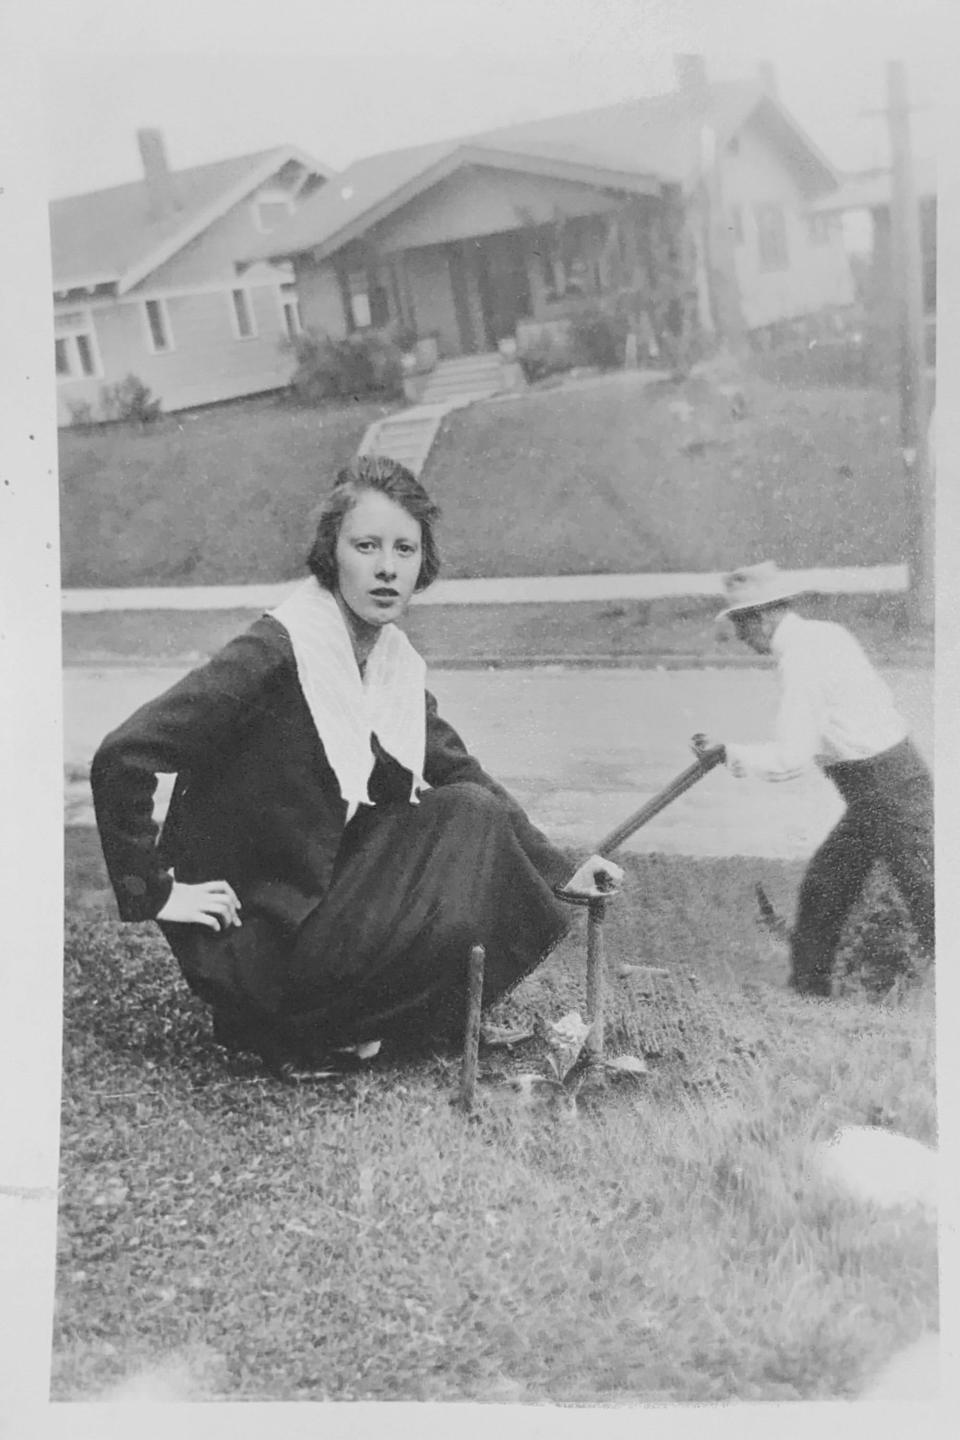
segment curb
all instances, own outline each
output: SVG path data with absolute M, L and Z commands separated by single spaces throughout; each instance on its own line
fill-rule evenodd
M 428 671 L 588 670 L 619 669 L 656 670 L 692 670 L 775 669 L 773 659 L 749 654 L 708 656 L 678 653 L 613 655 L 571 654 L 520 656 L 485 655 L 477 656 L 436 656 L 427 659 Z M 153 657 L 140 655 L 93 654 L 63 661 L 63 669 L 107 670 L 112 669 L 182 669 L 202 664 L 207 655 L 194 652 L 186 655 Z M 896 669 L 933 668 L 934 654 L 927 649 L 915 655 L 900 653 L 893 657 L 877 652 L 871 657 L 881 668 Z
M 414 606 L 529 604 L 708 598 L 723 603 L 723 571 L 711 572 L 651 572 L 460 579 L 442 579 L 414 599 Z M 131 610 L 184 610 L 271 609 L 297 584 L 295 580 L 232 586 L 179 586 L 138 588 L 66 589 L 61 592 L 61 611 L 76 614 Z M 903 593 L 907 588 L 907 568 L 902 564 L 855 567 L 823 567 L 791 571 L 791 575 L 810 593 L 847 594 Z

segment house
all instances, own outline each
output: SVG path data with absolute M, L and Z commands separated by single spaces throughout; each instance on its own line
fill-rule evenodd
M 288 145 L 182 170 L 170 170 L 159 131 L 137 132 L 144 173 L 138 181 L 51 202 L 50 208 L 59 424 L 67 424 L 89 404 L 95 417 L 103 417 L 101 389 L 135 373 L 169 411 L 269 390 L 286 384 L 292 364 L 279 342 L 301 328 L 292 268 L 266 263 L 252 267 L 239 280 L 232 260 L 238 249 L 263 239 L 307 201 L 328 178 L 330 170 Z
M 846 175 L 838 190 L 814 203 L 814 212 L 847 222 L 850 249 L 864 262 L 862 298 L 872 321 L 882 327 L 891 328 L 895 322 L 894 307 L 897 288 L 893 283 L 892 178 L 889 169 L 877 169 Z M 914 165 L 914 185 L 919 212 L 923 312 L 926 316 L 928 343 L 932 347 L 935 330 L 937 293 L 937 178 L 935 162 L 923 160 Z
M 853 300 L 853 283 L 838 221 L 811 212 L 812 201 L 837 189 L 836 172 L 772 92 L 771 79 L 709 85 L 700 57 L 678 57 L 678 88 L 669 94 L 363 158 L 338 175 L 271 235 L 237 252 L 238 272 L 263 261 L 293 264 L 304 325 L 338 338 L 356 331 L 394 326 L 436 339 L 441 358 L 493 351 L 501 341 L 566 319 L 587 305 L 618 300 L 644 312 L 658 339 L 682 326 L 689 310 L 704 328 L 724 328 L 724 313 L 749 331 Z

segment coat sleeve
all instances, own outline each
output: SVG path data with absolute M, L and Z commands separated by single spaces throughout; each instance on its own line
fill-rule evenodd
M 158 775 L 195 771 L 216 765 L 267 703 L 271 686 L 284 663 L 283 652 L 260 622 L 155 699 L 144 705 L 102 741 L 91 764 L 91 784 L 97 823 L 108 873 L 116 896 L 121 918 L 132 922 L 154 918 L 168 898 L 173 881 L 160 861 L 157 845 L 159 829 L 152 815 Z
M 547 883 L 554 887 L 561 885 L 569 879 L 575 868 L 568 857 L 531 823 L 519 803 L 482 768 L 479 763 L 467 750 L 460 736 L 438 713 L 435 697 L 427 691 L 427 733 L 424 777 L 432 787 L 465 782 L 478 785 L 497 796 L 509 811 L 515 832 L 522 847 Z

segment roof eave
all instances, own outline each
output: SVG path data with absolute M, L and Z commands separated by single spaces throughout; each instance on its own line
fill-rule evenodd
M 328 180 L 333 173 L 328 167 L 322 166 L 296 147 L 283 146 L 270 153 L 239 182 L 223 193 L 216 201 L 194 216 L 188 224 L 127 269 L 119 279 L 117 294 L 123 296 L 214 223 L 290 160 L 296 160 Z
M 117 273 L 101 273 L 90 275 L 82 275 L 75 277 L 53 276 L 52 291 L 54 296 L 67 295 L 70 291 L 79 290 L 91 291 L 106 285 L 117 285 L 122 277 Z
M 251 252 L 235 262 L 238 272 L 264 260 L 273 263 L 293 261 L 307 254 L 317 263 L 332 255 L 404 205 L 464 165 L 481 164 L 502 169 L 569 179 L 603 188 L 619 189 L 640 194 L 659 194 L 664 182 L 661 177 L 645 173 L 616 170 L 581 162 L 566 161 L 560 158 L 473 145 L 459 146 L 320 242 L 299 242 L 295 248 L 284 248 L 276 251 L 266 248 Z

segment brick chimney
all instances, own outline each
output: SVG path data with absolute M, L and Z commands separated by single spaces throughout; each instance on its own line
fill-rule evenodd
M 779 99 L 779 88 L 776 70 L 772 62 L 764 60 L 757 64 L 757 77 L 766 95 L 775 100 Z
M 709 84 L 705 59 L 701 54 L 676 54 L 674 58 L 674 70 L 677 88 L 680 93 L 704 102 L 709 98 Z
M 169 169 L 162 132 L 157 129 L 145 128 L 137 130 L 137 139 L 143 167 L 144 179 L 147 188 L 149 213 L 152 219 L 163 219 L 180 208 L 174 177 Z

